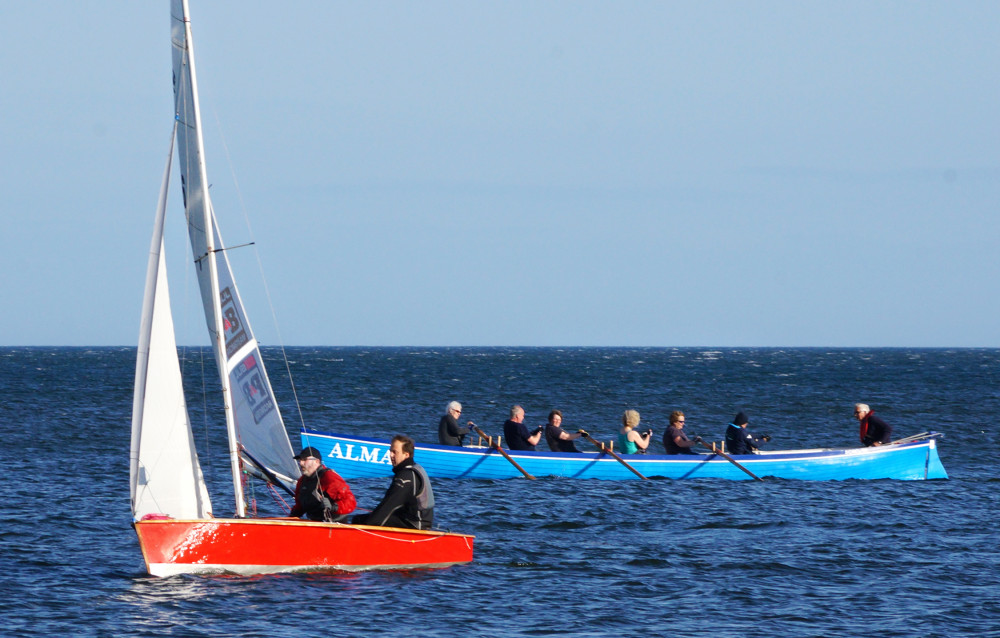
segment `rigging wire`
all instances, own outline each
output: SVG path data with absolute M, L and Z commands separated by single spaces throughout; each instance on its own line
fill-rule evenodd
M 289 381 L 301 428 L 305 427 L 304 419 L 296 388 L 276 314 L 259 251 L 256 247 L 256 242 L 244 199 L 230 154 L 223 129 L 217 113 L 213 107 L 212 112 L 215 119 L 221 142 L 230 170 L 236 193 L 248 232 L 251 241 L 244 245 L 253 245 L 259 271 L 265 294 L 278 340 L 278 344 Z

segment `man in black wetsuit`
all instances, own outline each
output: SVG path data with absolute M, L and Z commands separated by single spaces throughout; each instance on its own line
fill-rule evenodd
M 510 411 L 510 417 L 504 424 L 503 429 L 507 444 L 509 449 L 519 451 L 535 451 L 537 445 L 541 438 L 543 428 L 539 427 L 533 431 L 529 432 L 523 422 L 525 414 L 523 408 L 519 405 L 514 405 Z
M 457 401 L 452 401 L 447 405 L 445 415 L 442 416 L 439 423 L 439 443 L 443 445 L 457 446 L 461 447 L 463 444 L 463 439 L 467 433 L 460 428 L 457 421 L 462 412 L 462 405 Z
M 867 404 L 860 403 L 855 406 L 854 416 L 859 422 L 859 436 L 864 446 L 878 446 L 891 443 L 892 427 L 880 418 L 874 415 L 874 413 Z
M 381 502 L 370 514 L 353 516 L 352 523 L 359 524 L 418 529 L 429 529 L 432 525 L 434 502 L 433 491 L 426 471 L 413 460 L 414 446 L 412 439 L 403 435 L 396 435 L 391 441 L 389 454 L 393 467 L 394 477 Z

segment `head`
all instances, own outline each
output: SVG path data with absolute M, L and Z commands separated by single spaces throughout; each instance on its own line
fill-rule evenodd
M 732 422 L 735 425 L 741 427 L 746 427 L 748 423 L 748 416 L 743 412 L 741 411 L 737 413 Z
M 855 404 L 854 417 L 855 418 L 860 421 L 864 420 L 871 411 L 869 405 L 861 403 Z
M 456 401 L 452 401 L 446 405 L 446 412 L 452 416 L 453 418 L 458 419 L 462 412 L 462 405 Z
M 519 423 L 523 421 L 525 413 L 523 408 L 519 405 L 513 405 L 510 410 L 510 420 L 514 422 Z
M 623 426 L 627 429 L 632 429 L 638 426 L 640 419 L 639 413 L 636 410 L 630 409 L 624 412 L 622 419 Z
M 395 466 L 409 458 L 413 458 L 414 454 L 414 443 L 412 439 L 404 435 L 397 435 L 392 438 L 389 451 L 391 464 Z
M 560 410 L 556 409 L 549 412 L 548 419 L 548 423 L 556 427 L 560 426 L 562 419 L 562 414 Z
M 297 460 L 300 470 L 304 476 L 312 476 L 322 465 L 321 454 L 315 447 L 306 447 L 298 454 L 292 457 Z
M 670 415 L 669 419 L 671 425 L 676 427 L 683 428 L 685 423 L 685 414 L 681 411 L 673 411 Z

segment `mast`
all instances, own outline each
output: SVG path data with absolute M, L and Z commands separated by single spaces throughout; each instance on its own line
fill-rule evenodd
M 183 29 L 183 41 L 174 36 L 174 46 L 183 48 L 181 66 L 185 66 L 189 81 L 184 84 L 183 77 L 178 77 L 178 66 L 175 61 L 175 91 L 177 98 L 177 118 L 187 120 L 180 123 L 189 128 L 194 148 L 187 151 L 189 159 L 193 150 L 194 166 L 188 166 L 188 176 L 197 177 L 194 184 L 185 184 L 185 200 L 196 265 L 201 270 L 207 269 L 202 289 L 207 323 L 215 354 L 224 405 L 237 518 L 246 516 L 246 510 L 241 477 L 239 449 L 231 386 L 229 382 L 229 366 L 224 339 L 217 256 L 216 236 L 213 211 L 209 195 L 193 47 L 188 4 L 188 0 L 172 0 L 173 20 L 181 20 Z M 190 110 L 182 109 L 184 88 L 189 90 Z M 199 240 L 204 237 L 203 243 L 195 240 L 196 235 Z M 192 213 L 201 219 L 192 219 Z M 192 176 L 192 168 L 197 172 Z

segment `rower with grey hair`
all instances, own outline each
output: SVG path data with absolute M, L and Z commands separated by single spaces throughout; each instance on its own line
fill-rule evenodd
M 441 418 L 439 424 L 439 443 L 443 445 L 458 446 L 463 446 L 463 440 L 467 433 L 467 431 L 459 427 L 457 419 L 459 418 L 462 412 L 462 405 L 457 401 L 452 401 L 446 405 L 446 412 Z
M 862 403 L 855 404 L 854 418 L 859 421 L 859 437 L 862 444 L 867 447 L 884 445 L 891 442 L 892 430 L 891 426 L 874 414 L 869 405 Z

